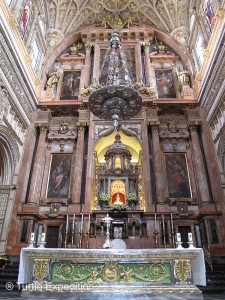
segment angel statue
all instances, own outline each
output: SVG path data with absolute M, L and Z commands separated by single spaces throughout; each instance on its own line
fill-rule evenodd
M 189 85 L 190 87 L 190 74 L 186 69 L 185 71 L 183 67 L 181 64 L 178 68 L 177 73 L 176 71 L 178 78 L 178 79 L 181 85 Z

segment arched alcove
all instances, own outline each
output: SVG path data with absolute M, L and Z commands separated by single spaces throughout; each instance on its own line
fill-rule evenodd
M 13 177 L 16 166 L 19 161 L 19 151 L 18 147 L 16 143 L 11 136 L 9 131 L 8 130 L 8 129 L 3 126 L 0 126 L 0 179 L 0 184 L 3 185 L 10 185 L 12 182 Z

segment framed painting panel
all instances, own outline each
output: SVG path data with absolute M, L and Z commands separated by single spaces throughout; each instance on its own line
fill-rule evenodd
M 52 154 L 49 175 L 47 190 L 47 198 L 68 198 L 69 194 L 70 179 L 71 163 L 71 155 L 65 154 Z
M 60 99 L 63 100 L 74 100 L 78 99 L 80 82 L 81 72 L 82 71 L 64 71 L 62 84 L 61 89 L 61 94 Z
M 158 97 L 161 98 L 176 98 L 176 94 L 174 84 L 173 73 L 172 69 L 156 69 L 155 71 L 157 88 L 158 92 Z
M 171 198 L 190 198 L 191 196 L 191 192 L 189 176 L 188 170 L 187 166 L 186 155 L 185 153 L 165 153 L 166 170 L 167 174 L 168 190 L 168 196 Z

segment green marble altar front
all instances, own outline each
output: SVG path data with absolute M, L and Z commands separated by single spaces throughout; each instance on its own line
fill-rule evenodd
M 169 262 L 159 263 L 120 263 L 116 262 L 96 263 L 77 263 L 67 262 L 65 263 L 57 262 L 52 264 L 51 275 L 51 281 L 54 283 L 77 282 L 82 282 L 94 284 L 111 283 L 131 284 L 138 283 L 144 283 L 171 284 L 173 281 L 173 277 L 171 271 L 171 265 Z

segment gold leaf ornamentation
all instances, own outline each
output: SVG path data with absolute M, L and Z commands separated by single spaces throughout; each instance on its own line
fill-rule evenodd
M 175 260 L 175 269 L 176 275 L 179 280 L 181 283 L 185 283 L 187 280 L 189 276 L 191 268 L 190 264 L 190 260 L 188 259 L 184 260 Z
M 44 278 L 48 269 L 48 259 L 35 259 L 34 262 L 34 273 L 37 280 L 38 281 L 42 281 Z

